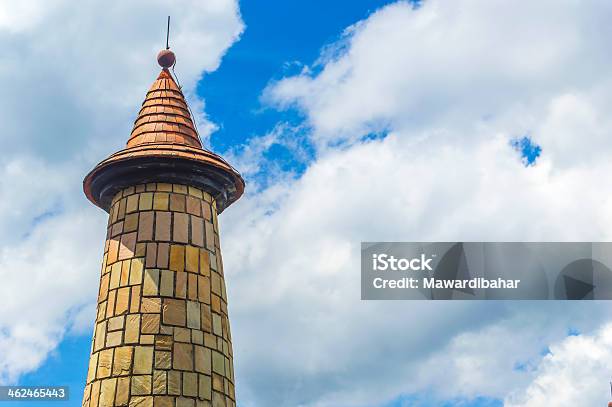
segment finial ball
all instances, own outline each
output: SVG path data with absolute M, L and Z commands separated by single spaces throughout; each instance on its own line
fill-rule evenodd
M 175 55 L 172 51 L 168 49 L 164 49 L 158 53 L 157 60 L 160 66 L 164 68 L 168 68 L 174 65 L 176 59 Z

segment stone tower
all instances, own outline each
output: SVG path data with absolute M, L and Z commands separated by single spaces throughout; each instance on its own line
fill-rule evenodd
M 161 72 L 146 95 L 126 147 L 98 164 L 84 179 L 84 192 L 90 201 L 109 213 L 109 218 L 102 267 L 92 348 L 83 401 L 85 407 L 121 406 L 140 407 L 235 407 L 233 359 L 224 276 L 219 241 L 217 215 L 239 198 L 244 191 L 244 182 L 238 172 L 219 156 L 203 148 L 184 97 L 168 69 L 176 59 L 171 51 L 165 50 L 158 55 Z

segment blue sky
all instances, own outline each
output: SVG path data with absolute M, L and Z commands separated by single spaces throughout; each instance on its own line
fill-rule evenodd
M 154 59 L 168 13 L 173 17 L 171 45 L 177 53 L 176 71 L 197 114 L 202 135 L 246 175 L 247 194 L 220 217 L 236 362 L 240 407 L 542 406 L 544 401 L 558 406 L 605 405 L 612 357 L 612 316 L 606 303 L 385 303 L 359 301 L 358 250 L 360 241 L 522 241 L 608 240 L 612 237 L 611 186 L 602 181 L 612 172 L 610 50 L 612 6 L 598 1 L 542 0 L 517 6 L 504 0 L 460 1 L 428 0 L 415 9 L 413 2 L 348 1 L 344 2 L 256 2 L 181 0 L 169 5 L 143 1 L 98 3 L 76 8 L 67 0 L 33 2 L 33 8 L 12 1 L 0 15 L 0 42 L 6 51 L 0 64 L 5 96 L 0 102 L 0 139 L 6 152 L 0 159 L 0 297 L 0 380 L 28 385 L 70 385 L 72 401 L 53 405 L 79 406 L 88 358 L 105 215 L 87 202 L 81 193 L 81 178 L 95 163 L 124 144 L 144 94 L 159 71 Z

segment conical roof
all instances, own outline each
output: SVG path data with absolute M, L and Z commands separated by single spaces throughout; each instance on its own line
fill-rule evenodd
M 144 101 L 136 119 L 125 149 L 116 152 L 98 164 L 84 179 L 84 192 L 90 201 L 108 212 L 114 195 L 120 190 L 129 186 L 145 183 L 156 182 L 176 183 L 198 187 L 210 193 L 216 200 L 219 213 L 238 199 L 243 193 L 245 184 L 239 173 L 219 155 L 203 148 L 183 94 L 168 69 L 174 62 L 174 54 L 168 50 L 163 50 L 157 58 L 163 69 L 147 93 Z
M 151 143 L 173 143 L 202 148 L 201 143 L 191 117 L 189 109 L 182 92 L 167 68 L 164 68 L 149 90 L 146 96 L 134 125 L 131 135 L 127 143 L 127 147 L 131 147 Z

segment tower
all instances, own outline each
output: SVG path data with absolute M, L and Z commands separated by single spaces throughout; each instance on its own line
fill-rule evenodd
M 168 69 L 176 60 L 171 50 L 162 50 L 158 56 L 161 72 L 149 90 L 136 120 L 126 147 L 99 163 L 84 179 L 84 192 L 90 201 L 110 214 L 102 264 L 94 334 L 83 402 L 83 407 L 127 406 L 135 407 L 235 407 L 233 361 L 224 276 L 219 241 L 217 215 L 239 198 L 244 191 L 244 182 L 238 172 L 219 156 L 203 149 L 183 94 Z

